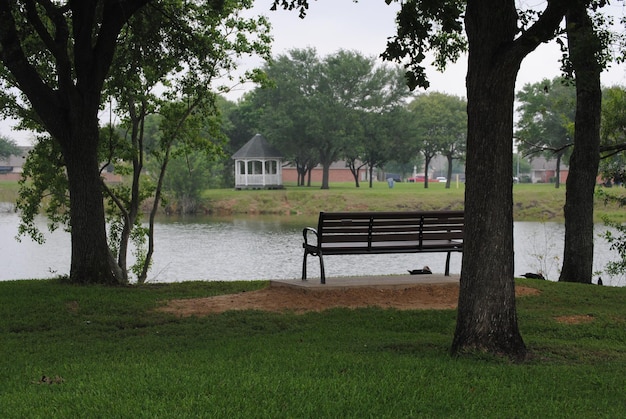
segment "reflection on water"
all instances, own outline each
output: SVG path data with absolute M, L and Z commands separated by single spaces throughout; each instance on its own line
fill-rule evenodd
M 243 218 L 188 217 L 184 218 L 161 218 L 155 226 L 155 250 L 149 282 L 171 282 L 189 280 L 226 280 L 291 279 L 300 278 L 302 265 L 302 227 L 315 225 L 316 219 L 295 217 L 249 217 Z M 0 213 L 0 280 L 51 277 L 68 273 L 70 261 L 70 240 L 68 234 L 60 231 L 46 234 L 47 242 L 41 246 L 25 238 L 19 243 L 13 239 L 17 233 L 18 216 L 13 213 Z M 558 223 L 517 222 L 515 226 L 515 241 L 516 275 L 542 270 L 551 279 L 556 280 L 561 263 L 563 247 L 563 225 Z M 372 275 L 402 274 L 427 264 L 436 272 L 444 272 L 445 254 L 401 254 L 396 255 L 346 256 L 330 256 L 325 259 L 328 276 Z M 614 257 L 604 239 L 596 238 L 594 271 L 601 271 L 610 257 Z M 319 277 L 318 258 L 309 257 L 308 273 L 311 278 Z M 461 268 L 461 254 L 451 254 L 451 273 L 459 273 Z M 604 284 L 624 285 L 622 278 L 611 278 L 603 275 Z M 45 231 L 45 219 L 39 219 L 40 227 Z M 605 227 L 597 224 L 596 232 L 604 231 Z

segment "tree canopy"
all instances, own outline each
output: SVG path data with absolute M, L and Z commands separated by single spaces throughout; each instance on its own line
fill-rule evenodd
M 258 89 L 247 98 L 258 111 L 258 128 L 266 137 L 283 151 L 288 159 L 298 166 L 302 176 L 320 162 L 323 168 L 322 190 L 329 187 L 329 169 L 331 164 L 342 158 L 352 161 L 358 159 L 373 164 L 381 165 L 390 158 L 389 154 L 391 139 L 398 140 L 398 130 L 391 132 L 393 124 L 381 123 L 375 131 L 371 119 L 390 115 L 401 105 L 409 92 L 398 69 L 386 66 L 376 65 L 375 58 L 367 57 L 353 51 L 340 50 L 334 54 L 320 58 L 314 49 L 293 49 L 275 58 L 264 70 L 276 87 L 271 89 Z M 382 127 L 388 127 L 387 131 L 382 134 Z
M 12 155 L 16 155 L 20 150 L 15 141 L 9 139 L 5 137 L 0 135 L 0 158 L 7 158 Z
M 241 19 L 235 13 L 242 7 L 251 7 L 252 1 L 197 0 L 186 2 L 163 0 L 96 0 L 49 2 L 22 0 L 0 3 L 0 100 L 4 114 L 22 118 L 23 124 L 39 131 L 46 131 L 59 153 L 57 163 L 66 169 L 72 244 L 70 279 L 74 282 L 116 284 L 126 282 L 127 278 L 108 246 L 105 228 L 105 215 L 100 174 L 102 153 L 98 114 L 103 101 L 103 91 L 113 63 L 124 75 L 125 87 L 131 85 L 144 96 L 125 97 L 117 96 L 121 108 L 137 111 L 136 105 L 152 98 L 149 90 L 157 87 L 153 83 L 172 86 L 174 94 L 166 99 L 176 101 L 201 96 L 212 87 L 208 84 L 221 69 L 232 70 L 237 51 L 250 50 L 268 52 L 269 35 L 261 28 L 264 23 Z M 148 51 L 154 51 L 149 61 L 152 65 L 149 71 L 137 71 L 136 57 L 146 58 Z M 158 31 L 141 32 L 140 28 L 149 28 L 155 21 L 160 22 Z M 220 34 L 223 29 L 233 35 L 229 42 Z M 125 42 L 122 52 L 116 57 L 116 48 Z M 248 38 L 242 32 L 255 33 L 258 38 Z M 133 26 L 126 26 L 134 15 Z
M 518 129 L 515 134 L 519 150 L 526 156 L 544 155 L 548 157 L 555 156 L 557 161 L 555 186 L 559 188 L 560 178 L 559 174 L 561 159 L 571 154 L 574 132 L 574 123 L 576 107 L 576 91 L 573 81 L 562 77 L 551 80 L 545 79 L 539 82 L 525 85 L 517 94 L 517 99 L 520 104 L 517 110 L 520 116 L 517 125 Z
M 439 154 L 443 155 L 448 159 L 447 186 L 449 189 L 452 172 L 452 160 L 460 158 L 465 153 L 465 142 L 467 130 L 467 122 L 466 101 L 458 97 L 438 92 L 418 95 L 408 106 L 413 118 L 412 124 L 414 131 L 414 139 L 417 149 L 421 151 L 425 159 L 425 187 L 428 188 L 428 167 L 432 158 Z

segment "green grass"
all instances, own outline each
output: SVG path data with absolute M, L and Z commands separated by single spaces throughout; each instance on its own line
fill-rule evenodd
M 287 184 L 285 190 L 244 190 L 238 191 L 227 189 L 205 191 L 204 196 L 208 210 L 217 214 L 263 214 L 315 216 L 321 211 L 355 211 L 364 210 L 383 211 L 464 209 L 465 189 L 463 184 L 452 183 L 451 188 L 446 190 L 444 183 L 430 183 L 427 189 L 420 183 L 396 183 L 394 188 L 389 188 L 386 182 L 373 183 L 373 188 L 369 188 L 367 184 L 362 184 L 360 188 L 355 188 L 354 183 L 332 183 L 329 190 L 321 190 L 319 185 L 315 184 L 310 187 L 298 187 L 292 184 Z M 514 218 L 518 221 L 562 221 L 566 189 L 564 185 L 557 190 L 553 184 L 516 184 L 514 188 Z M 607 214 L 617 219 L 626 221 L 626 213 L 615 204 L 607 205 L 600 199 L 596 199 L 595 214 L 597 222 L 601 221 L 603 215 Z M 616 188 L 611 191 L 624 194 L 626 190 Z
M 518 284 L 540 288 L 541 295 L 518 298 L 519 326 L 532 354 L 527 362 L 519 364 L 488 356 L 451 358 L 448 353 L 457 314 L 453 311 L 400 311 L 389 309 L 337 309 L 301 315 L 255 311 L 228 312 L 199 318 L 180 318 L 154 311 L 165 299 L 204 296 L 253 290 L 267 285 L 263 282 L 201 282 L 119 288 L 69 286 L 54 280 L 0 282 L 0 327 L 2 363 L 0 370 L 0 411 L 3 418 L 40 417 L 356 417 L 439 417 L 454 418 L 621 417 L 626 409 L 626 318 L 623 307 L 626 289 L 522 280 Z M 563 324 L 555 319 L 562 315 L 582 315 L 593 320 L 587 323 Z M 40 382 L 43 375 L 54 380 L 51 384 Z
M 6 202 L 15 203 L 18 193 L 19 187 L 18 181 L 14 181 L 0 180 L 0 202 Z
M 329 190 L 320 190 L 320 184 L 314 184 L 310 187 L 300 187 L 288 182 L 283 190 L 251 190 L 215 189 L 207 190 L 202 194 L 203 206 L 207 212 L 217 215 L 237 215 L 254 214 L 315 217 L 321 211 L 371 211 L 438 210 L 458 210 L 464 208 L 465 191 L 464 184 L 452 182 L 450 189 L 446 189 L 444 183 L 431 182 L 427 190 L 422 183 L 396 183 L 394 188 L 389 188 L 386 182 L 376 182 L 371 189 L 367 183 L 362 183 L 360 188 L 356 188 L 352 182 L 332 183 Z M 565 201 L 565 185 L 558 189 L 552 184 L 516 184 L 514 188 L 514 200 L 513 213 L 516 221 L 564 221 L 563 208 Z M 602 215 L 608 215 L 617 221 L 626 222 L 626 212 L 615 204 L 606 205 L 599 197 L 595 204 L 595 214 L 596 222 L 602 222 Z M 18 188 L 17 182 L 2 181 L 0 185 L 0 202 L 16 202 Z M 626 189 L 612 188 L 610 193 L 626 194 Z

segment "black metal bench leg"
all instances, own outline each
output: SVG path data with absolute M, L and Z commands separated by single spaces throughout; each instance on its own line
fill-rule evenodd
M 326 283 L 325 278 L 325 270 L 324 266 L 323 257 L 321 253 L 317 256 L 319 256 L 320 263 L 321 279 L 321 284 L 325 284 Z
M 449 276 L 450 264 L 451 252 L 448 252 L 447 255 L 445 267 L 445 276 Z
M 302 280 L 306 280 L 307 278 L 307 259 L 308 253 L 305 249 L 303 260 L 302 273 Z

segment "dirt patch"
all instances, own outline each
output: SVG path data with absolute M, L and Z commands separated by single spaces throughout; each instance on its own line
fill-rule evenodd
M 594 320 L 594 316 L 589 314 L 585 315 L 577 315 L 561 316 L 555 317 L 555 320 L 560 323 L 567 324 L 578 324 L 589 323 Z
M 394 308 L 402 310 L 423 309 L 456 309 L 459 290 L 458 284 L 424 284 L 400 289 L 385 289 L 365 287 L 325 290 L 311 290 L 286 287 L 270 287 L 255 291 L 204 298 L 171 300 L 158 310 L 182 316 L 200 316 L 232 310 L 258 310 L 279 312 L 290 311 L 301 313 L 312 311 L 320 311 L 337 307 L 355 308 L 362 307 L 371 307 Z M 535 295 L 539 294 L 539 290 L 528 287 L 516 287 L 516 296 Z

